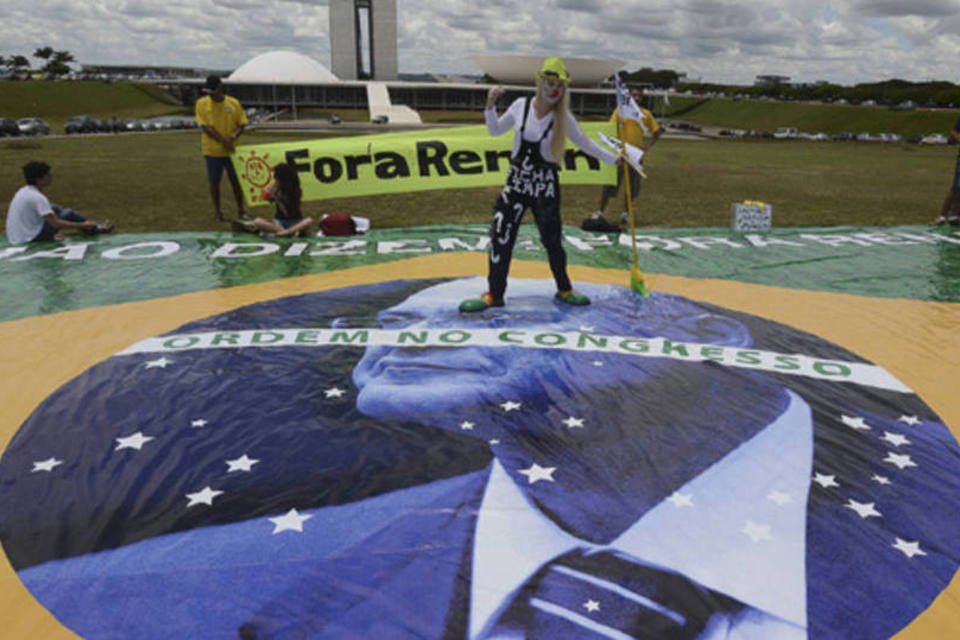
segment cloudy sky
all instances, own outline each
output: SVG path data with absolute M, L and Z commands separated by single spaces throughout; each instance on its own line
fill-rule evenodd
M 690 78 L 713 82 L 751 84 L 756 74 L 784 74 L 796 81 L 826 80 L 843 84 L 891 79 L 960 81 L 960 0 L 548 0 L 542 3 L 517 0 L 397 0 L 400 72 L 481 73 L 470 55 L 507 53 L 624 59 L 629 70 L 644 66 L 685 71 Z M 0 0 L 0 55 L 30 54 L 44 44 L 72 52 L 80 63 L 166 65 L 232 69 L 256 54 L 283 48 L 297 50 L 330 66 L 328 0 L 45 0 L 41 1 Z

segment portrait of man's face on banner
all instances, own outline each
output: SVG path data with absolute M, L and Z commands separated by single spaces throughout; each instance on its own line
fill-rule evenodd
M 456 307 L 484 284 L 475 279 L 383 282 L 266 301 L 190 323 L 157 340 L 157 349 L 124 352 L 97 364 L 51 395 L 28 419 L 0 459 L 0 540 L 26 588 L 66 626 L 84 637 L 497 637 L 580 637 L 587 623 L 640 635 L 652 622 L 609 593 L 646 593 L 667 600 L 665 588 L 640 585 L 640 576 L 665 575 L 701 602 L 698 613 L 681 615 L 676 637 L 703 637 L 719 629 L 760 628 L 761 637 L 888 637 L 911 623 L 951 581 L 960 559 L 960 516 L 953 506 L 960 487 L 960 448 L 938 416 L 910 391 L 802 373 L 804 357 L 826 372 L 872 365 L 842 347 L 782 324 L 677 296 L 656 293 L 645 299 L 615 285 L 582 285 L 594 303 L 579 309 L 555 303 L 549 281 L 512 279 L 505 307 L 466 317 Z

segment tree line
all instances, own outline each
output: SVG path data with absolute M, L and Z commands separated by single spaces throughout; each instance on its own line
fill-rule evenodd
M 73 54 L 65 50 L 56 50 L 49 46 L 45 46 L 35 50 L 32 56 L 43 61 L 42 66 L 36 69 L 45 74 L 57 77 L 65 75 L 71 72 L 70 63 L 75 62 Z M 17 54 L 9 56 L 0 56 L 0 66 L 10 72 L 17 75 L 31 72 L 31 62 L 26 56 Z
M 896 79 L 846 86 L 825 82 L 810 84 L 787 84 L 748 86 L 683 82 L 679 73 L 668 69 L 655 70 L 647 66 L 638 70 L 625 74 L 628 82 L 640 83 L 657 88 L 681 91 L 691 90 L 696 93 L 722 93 L 728 96 L 743 96 L 755 98 L 770 98 L 779 100 L 860 103 L 871 101 L 879 105 L 894 106 L 912 103 L 918 106 L 953 107 L 960 105 L 960 86 L 944 81 L 911 82 L 906 80 Z

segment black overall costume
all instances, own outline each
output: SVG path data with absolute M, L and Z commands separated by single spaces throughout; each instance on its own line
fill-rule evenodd
M 495 303 L 502 303 L 513 249 L 524 212 L 528 207 L 532 210 L 558 291 L 564 292 L 572 290 L 572 286 L 566 271 L 566 255 L 562 245 L 562 224 L 560 214 L 560 195 L 558 175 L 558 164 L 546 161 L 540 151 L 540 144 L 549 134 L 553 127 L 553 121 L 547 126 L 539 140 L 532 142 L 523 138 L 532 99 L 525 101 L 522 123 L 519 131 L 520 147 L 515 157 L 511 158 L 507 180 L 501 193 L 494 203 L 494 218 L 490 230 L 490 239 L 488 281 L 489 291 Z

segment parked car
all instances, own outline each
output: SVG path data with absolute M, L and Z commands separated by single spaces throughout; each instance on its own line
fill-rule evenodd
M 387 115 L 379 115 L 370 120 L 374 124 L 386 124 L 390 121 Z
M 96 120 L 89 116 L 83 115 L 71 117 L 64 126 L 64 133 L 71 134 L 92 133 L 98 131 L 98 124 Z
M 22 135 L 45 135 L 49 134 L 49 126 L 42 119 L 33 117 L 17 119 L 17 125 Z
M 700 126 L 685 122 L 672 122 L 667 124 L 669 128 L 681 130 L 695 132 L 699 132 L 703 130 Z
M 774 131 L 773 136 L 776 139 L 796 139 L 798 136 L 798 130 L 793 127 L 780 127 Z
M 0 137 L 17 136 L 22 135 L 16 121 L 9 118 L 0 118 Z
M 857 136 L 851 132 L 839 132 L 831 135 L 831 140 L 836 141 L 851 141 L 856 140 Z
M 334 114 L 329 115 L 329 120 L 330 124 L 335 124 L 333 125 L 339 124 L 343 121 L 341 119 L 338 115 Z
M 906 142 L 910 144 L 920 144 L 924 136 L 920 135 L 914 135 L 907 138 Z
M 920 142 L 922 144 L 936 144 L 936 145 L 949 143 L 945 135 L 937 133 L 935 134 L 930 134 L 923 137 Z

